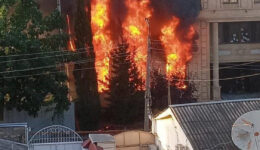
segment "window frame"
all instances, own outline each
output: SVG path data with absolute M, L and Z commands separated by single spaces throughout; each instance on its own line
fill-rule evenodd
M 232 2 L 233 0 L 222 0 L 223 4 L 238 4 L 239 2 L 239 0 L 235 0 L 237 2 Z

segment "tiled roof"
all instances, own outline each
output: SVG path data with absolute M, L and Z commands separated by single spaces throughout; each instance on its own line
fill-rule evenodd
M 260 99 L 253 99 L 249 100 L 222 101 L 214 102 L 200 103 L 177 105 L 172 105 L 171 108 L 173 113 L 180 124 L 186 135 L 190 141 L 192 145 L 195 150 L 213 150 L 211 149 L 218 150 L 234 150 L 239 149 L 232 143 L 231 133 L 232 125 L 241 115 L 250 111 L 256 110 L 260 110 Z

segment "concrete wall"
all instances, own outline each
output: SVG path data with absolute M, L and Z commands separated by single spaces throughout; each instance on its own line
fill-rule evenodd
M 220 63 L 237 62 L 243 62 L 256 61 L 260 61 L 260 43 L 255 43 L 253 44 L 223 44 L 219 46 Z
M 210 98 L 210 83 L 208 82 L 203 82 L 200 80 L 209 80 L 210 78 L 210 49 L 209 42 L 210 44 L 209 33 L 210 35 L 209 27 L 210 29 L 209 23 L 205 21 L 200 20 L 195 23 L 196 32 L 197 31 L 199 35 L 199 40 L 197 40 L 198 50 L 192 54 L 193 58 L 191 62 L 189 63 L 188 70 L 189 79 L 194 80 L 198 80 L 195 83 L 197 91 L 197 92 L 193 94 L 198 98 L 198 101 L 208 101 Z
M 202 10 L 200 15 L 200 19 L 206 20 L 214 22 L 224 22 L 243 21 L 247 21 L 260 20 L 260 3 L 255 3 L 254 0 L 238 0 L 238 4 L 227 4 L 223 3 L 223 0 L 201 0 Z
M 3 123 L 22 123 L 27 122 L 29 127 L 32 129 L 32 133 L 34 133 L 43 128 L 48 126 L 56 124 L 57 125 L 63 125 L 70 128 L 74 130 L 75 129 L 74 104 L 75 103 L 71 103 L 71 105 L 68 111 L 64 112 L 63 119 L 62 118 L 62 117 L 52 120 L 54 109 L 53 111 L 53 107 L 44 107 L 38 112 L 38 116 L 34 118 L 34 117 L 28 115 L 28 113 L 23 111 L 22 112 L 18 112 L 18 111 L 14 109 L 12 110 L 5 110 L 4 113 L 4 119 Z

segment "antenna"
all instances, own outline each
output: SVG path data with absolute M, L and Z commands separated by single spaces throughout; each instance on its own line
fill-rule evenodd
M 260 111 L 252 111 L 245 114 L 244 114 L 237 119 L 233 125 L 232 130 L 231 136 L 234 143 L 237 147 L 244 150 L 244 149 L 249 150 L 260 150 Z

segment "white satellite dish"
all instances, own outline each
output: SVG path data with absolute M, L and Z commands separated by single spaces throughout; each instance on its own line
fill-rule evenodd
M 232 139 L 235 145 L 239 148 L 243 150 L 260 150 L 260 111 L 253 111 L 242 115 L 242 116 L 237 119 L 233 125 L 232 130 Z

